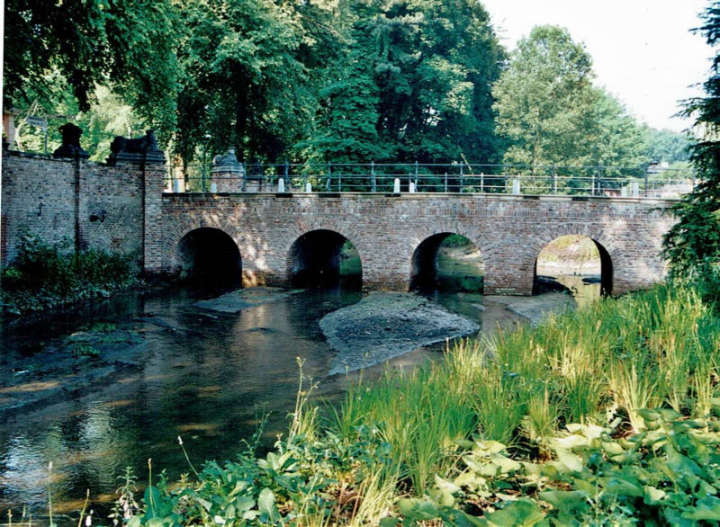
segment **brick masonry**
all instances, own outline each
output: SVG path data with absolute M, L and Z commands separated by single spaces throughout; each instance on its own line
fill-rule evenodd
M 312 230 L 325 229 L 340 233 L 354 244 L 361 256 L 364 287 L 371 289 L 408 289 L 413 253 L 423 240 L 435 234 L 447 232 L 465 235 L 481 250 L 485 263 L 485 293 L 531 295 L 534 279 L 535 259 L 544 246 L 559 236 L 570 234 L 586 235 L 603 246 L 613 262 L 613 294 L 649 287 L 665 277 L 665 264 L 660 255 L 662 237 L 672 224 L 672 218 L 663 212 L 673 202 L 666 200 L 643 200 L 628 198 L 590 198 L 475 195 L 404 194 L 398 197 L 367 194 L 303 195 L 247 194 L 164 194 L 162 200 L 162 272 L 178 272 L 180 264 L 176 250 L 181 239 L 192 230 L 203 227 L 217 228 L 231 236 L 240 249 L 245 284 L 286 284 L 291 246 L 301 235 Z
M 160 164 L 142 166 L 136 163 L 128 163 L 112 166 L 80 160 L 54 159 L 11 152 L 3 154 L 2 181 L 2 206 L 0 252 L 0 261 L 4 267 L 16 259 L 23 230 L 38 236 L 48 243 L 58 246 L 67 251 L 91 248 L 132 255 L 137 258 L 139 264 L 157 268 L 161 253 L 158 247 L 164 166 Z M 149 238 L 146 244 L 144 240 L 146 232 Z
M 325 228 L 343 235 L 355 245 L 362 260 L 363 284 L 368 289 L 408 289 L 414 250 L 427 238 L 437 233 L 456 233 L 468 237 L 481 251 L 485 264 L 485 293 L 532 294 L 536 257 L 545 245 L 561 235 L 574 234 L 587 235 L 607 250 L 613 265 L 613 294 L 647 287 L 665 278 L 665 264 L 660 255 L 662 237 L 674 220 L 664 212 L 673 201 L 624 198 L 588 198 L 450 194 L 403 194 L 395 197 L 376 194 L 273 194 L 269 193 L 163 194 L 164 165 L 127 163 L 112 166 L 84 161 L 59 160 L 9 153 L 3 154 L 0 261 L 4 267 L 16 257 L 23 228 L 56 245 L 65 242 L 66 248 L 94 248 L 134 255 L 148 273 L 176 273 L 180 267 L 177 251 L 180 240 L 193 229 L 210 227 L 222 230 L 234 240 L 241 253 L 244 285 L 287 283 L 292 244 L 304 233 Z

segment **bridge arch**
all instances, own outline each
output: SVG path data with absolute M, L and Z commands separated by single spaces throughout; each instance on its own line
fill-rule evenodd
M 468 237 L 451 231 L 447 231 L 429 235 L 418 244 L 412 254 L 410 276 L 410 289 L 419 291 L 435 289 L 440 289 L 448 291 L 457 291 L 482 292 L 485 267 L 481 252 L 475 243 Z
M 242 260 L 239 248 L 233 238 L 223 230 L 212 227 L 199 227 L 186 232 L 177 243 L 175 259 L 180 278 L 206 287 L 219 288 L 242 287 Z
M 292 244 L 288 252 L 287 263 L 287 282 L 294 287 L 330 287 L 339 286 L 358 289 L 362 286 L 362 263 L 358 252 L 354 244 L 345 236 L 333 230 L 322 228 L 308 231 L 299 236 Z
M 534 265 L 533 293 L 538 293 L 548 286 L 572 289 L 588 285 L 597 284 L 597 294 L 601 296 L 609 296 L 613 293 L 614 273 L 613 260 L 607 248 L 594 237 L 586 234 L 564 234 L 554 238 L 545 244 L 538 250 Z

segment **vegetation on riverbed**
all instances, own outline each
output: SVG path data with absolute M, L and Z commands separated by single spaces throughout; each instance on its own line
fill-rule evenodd
M 338 409 L 307 406 L 307 388 L 302 386 L 288 436 L 263 458 L 257 458 L 251 446 L 234 461 L 209 464 L 178 481 L 151 480 L 139 505 L 128 508 L 124 521 L 129 525 L 415 525 L 473 525 L 674 524 L 696 525 L 720 519 L 720 423 L 719 372 L 720 321 L 712 306 L 691 289 L 661 285 L 648 292 L 597 302 L 576 312 L 551 318 L 536 328 L 526 327 L 481 341 L 463 341 L 451 348 L 444 361 L 400 375 L 396 373 L 370 385 L 360 384 L 351 389 Z
M 17 315 L 59 307 L 79 301 L 93 298 L 110 296 L 113 292 L 133 286 L 137 283 L 137 270 L 131 257 L 94 250 L 70 253 L 64 244 L 51 246 L 30 235 L 25 235 L 18 256 L 13 265 L 3 269 L 0 278 L 0 300 L 6 312 Z

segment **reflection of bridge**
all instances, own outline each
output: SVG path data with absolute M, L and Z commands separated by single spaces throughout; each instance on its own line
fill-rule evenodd
M 354 244 L 361 259 L 363 285 L 368 288 L 389 288 L 406 290 L 422 262 L 433 260 L 424 251 L 436 251 L 438 244 L 422 242 L 441 233 L 457 233 L 470 239 L 481 251 L 485 265 L 485 293 L 532 294 L 536 257 L 544 246 L 561 235 L 580 234 L 593 239 L 601 251 L 604 289 L 615 294 L 648 286 L 663 279 L 664 263 L 660 255 L 662 237 L 672 223 L 672 218 L 662 213 L 669 201 L 625 198 L 474 194 L 411 194 L 389 195 L 354 193 L 318 194 L 237 194 L 163 194 L 161 209 L 161 229 L 152 229 L 160 238 L 154 241 L 161 250 L 146 265 L 149 271 L 176 272 L 195 263 L 197 254 L 187 242 L 186 236 L 200 228 L 190 237 L 197 238 L 214 228 L 225 233 L 229 248 L 224 254 L 239 254 L 244 284 L 286 284 L 302 265 L 323 265 L 318 261 L 336 258 L 342 239 L 331 233 L 337 233 Z M 329 231 L 325 247 L 319 238 L 303 252 L 295 242 L 311 231 Z

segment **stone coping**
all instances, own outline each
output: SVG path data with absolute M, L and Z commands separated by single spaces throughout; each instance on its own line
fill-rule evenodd
M 191 192 L 178 193 L 164 191 L 162 197 L 166 199 L 191 200 L 208 197 L 238 197 L 254 199 L 273 197 L 285 199 L 289 198 L 322 199 L 334 198 L 338 199 L 359 197 L 364 198 L 389 198 L 409 200 L 425 200 L 439 197 L 468 198 L 514 201 L 530 200 L 548 202 L 594 201 L 605 202 L 650 203 L 654 202 L 663 203 L 674 203 L 682 200 L 681 198 L 633 197 L 605 196 L 540 195 L 525 194 L 519 195 L 488 193 L 469 193 L 435 192 L 401 193 L 397 194 L 377 192 L 314 192 L 310 193 L 300 192 L 295 193 L 259 192 L 219 192 L 215 193 Z

